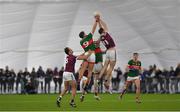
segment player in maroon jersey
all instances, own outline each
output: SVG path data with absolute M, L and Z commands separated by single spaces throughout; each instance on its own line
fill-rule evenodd
M 109 88 L 111 76 L 113 70 L 116 63 L 116 52 L 115 43 L 113 39 L 109 33 L 108 32 L 108 28 L 106 23 L 101 19 L 100 20 L 100 15 L 97 15 L 95 16 L 96 22 L 97 20 L 100 28 L 98 32 L 99 32 L 100 36 L 99 42 L 100 40 L 104 45 L 106 48 L 106 57 L 104 65 L 99 75 L 99 79 L 102 78 L 102 77 L 105 72 L 106 71 L 107 71 L 106 74 L 105 79 L 105 83 L 104 83 L 107 90 L 111 93 L 110 89 Z
M 70 104 L 72 107 L 76 107 L 76 105 L 74 101 L 74 100 L 76 93 L 76 81 L 74 75 L 75 70 L 75 66 L 76 60 L 87 60 L 90 55 L 91 55 L 92 51 L 88 51 L 87 55 L 82 54 L 82 55 L 77 56 L 73 55 L 73 50 L 71 48 L 67 47 L 64 50 L 65 53 L 67 54 L 65 62 L 65 69 L 63 75 L 64 86 L 64 90 L 62 91 L 60 95 L 57 99 L 57 106 L 60 107 L 60 105 L 62 98 L 68 90 L 69 86 L 71 86 L 72 92 L 72 98 L 70 102 Z

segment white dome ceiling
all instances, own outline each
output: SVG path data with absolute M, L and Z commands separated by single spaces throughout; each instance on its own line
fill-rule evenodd
M 30 68 L 39 66 L 48 67 L 62 66 L 64 62 L 64 54 L 63 50 L 65 46 L 72 47 L 75 53 L 80 53 L 82 49 L 79 44 L 80 39 L 79 39 L 78 35 L 81 30 L 85 30 L 87 33 L 91 31 L 93 20 L 93 13 L 98 10 L 102 13 L 102 17 L 106 22 L 115 41 L 117 46 L 118 58 L 117 66 L 124 67 L 131 56 L 132 52 L 139 52 L 144 67 L 146 68 L 152 64 L 157 64 L 160 68 L 164 67 L 175 66 L 180 60 L 180 0 L 53 0 L 50 2 L 47 0 L 42 0 L 38 2 L 35 0 L 30 2 L 21 0 L 17 1 L 5 2 L 0 3 L 0 66 L 3 67 L 8 64 L 12 68 L 18 69 L 26 67 Z M 99 36 L 96 32 L 95 38 Z

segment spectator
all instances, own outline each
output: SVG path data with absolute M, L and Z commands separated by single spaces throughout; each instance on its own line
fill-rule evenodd
M 3 69 L 0 69 L 0 93 L 2 93 L 2 73 Z
M 38 93 L 38 87 L 39 83 L 37 74 L 34 67 L 33 66 L 31 73 L 31 79 L 32 87 L 33 85 L 35 89 L 35 93 Z
M 27 84 L 26 74 L 22 72 L 23 73 L 19 75 L 21 75 L 20 78 L 21 90 L 21 94 L 25 94 L 26 93 L 25 88 L 26 83 Z
M 165 88 L 165 93 L 169 93 L 169 84 L 170 80 L 168 79 L 170 79 L 170 75 L 168 70 L 165 69 L 164 71 L 165 79 L 165 86 L 164 84 Z
M 115 72 L 112 72 L 112 80 L 111 78 L 112 85 L 112 89 L 115 90 L 117 89 L 116 82 L 117 72 L 113 71 Z
M 147 71 L 149 70 L 144 69 L 144 70 L 141 76 L 141 89 L 142 93 L 146 93 L 146 79 L 145 81 L 146 74 L 147 76 L 149 72 Z
M 9 70 L 9 67 L 7 65 L 5 68 L 6 81 L 7 85 L 7 89 L 8 93 L 11 93 L 12 89 L 11 91 L 11 81 L 10 83 L 11 79 L 11 74 Z
M 61 87 L 63 79 L 64 67 L 61 67 L 60 71 L 59 72 L 59 93 L 61 93 Z
M 50 93 L 50 83 L 52 79 L 52 75 L 53 73 L 51 69 L 49 68 L 48 68 L 45 75 L 45 90 L 44 88 L 45 92 L 46 93 Z M 47 89 L 47 85 L 48 87 L 48 92 Z
M 16 93 L 19 93 L 19 85 L 21 82 L 21 76 L 23 76 L 23 74 L 22 70 L 19 70 L 19 71 L 16 77 Z
M 56 93 L 58 84 L 60 79 L 59 73 L 58 72 L 58 68 L 56 66 L 53 72 L 53 80 L 55 85 L 54 92 L 55 93 Z M 60 88 L 60 87 L 59 86 L 59 88 Z
M 38 80 L 40 85 L 41 91 L 41 93 L 43 93 L 43 89 L 44 81 L 45 73 L 40 65 L 37 72 L 38 79 L 40 80 Z
M 175 89 L 176 93 L 179 93 L 178 87 L 179 88 L 178 86 L 180 82 L 180 62 L 177 66 L 175 71 L 175 75 L 177 79 L 176 80 L 176 84 Z
M 147 87 L 146 91 L 147 93 L 151 93 L 152 91 L 152 85 L 151 87 L 152 81 L 152 77 L 153 75 L 152 74 L 154 70 L 153 66 L 151 65 L 150 64 L 149 69 L 147 72 L 146 77 L 145 75 L 146 79 L 146 89 Z
M 157 93 L 158 91 L 158 83 L 159 75 L 162 73 L 160 69 L 157 69 L 153 71 L 153 75 L 154 74 L 152 78 L 153 78 L 152 81 L 152 91 L 153 93 Z
M 11 69 L 10 74 L 10 87 L 12 93 L 14 90 L 14 86 L 16 75 L 13 69 Z
M 118 68 L 113 71 L 116 71 L 117 73 L 116 78 L 115 82 L 116 81 L 115 83 L 117 84 L 115 84 L 117 88 L 116 90 L 118 90 L 120 82 L 122 79 L 122 72 L 119 66 Z
M 174 68 L 171 66 L 170 69 L 169 73 L 170 81 L 170 93 L 175 93 L 175 90 L 176 80 Z
M 31 82 L 27 82 L 27 84 L 25 86 L 25 93 L 28 94 L 35 94 L 36 93 L 35 88 Z
M 3 68 L 2 70 L 2 77 L 1 75 L 2 81 L 2 93 L 5 94 L 6 92 L 7 85 L 6 87 L 7 78 L 4 70 Z
M 23 71 L 23 73 L 25 77 L 24 84 L 25 82 L 25 86 L 28 82 L 30 82 L 31 79 L 30 74 L 26 66 L 24 73 Z
M 163 73 L 162 71 L 160 75 L 159 73 L 159 80 L 158 81 L 160 85 L 160 93 L 165 93 L 165 77 L 167 73 L 165 69 L 164 68 Z

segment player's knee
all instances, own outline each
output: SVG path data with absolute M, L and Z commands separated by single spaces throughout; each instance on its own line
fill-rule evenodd
M 140 87 L 139 86 L 136 88 L 139 92 L 140 91 Z
M 105 69 L 107 69 L 108 65 L 109 64 L 104 65 L 103 69 L 104 68 Z

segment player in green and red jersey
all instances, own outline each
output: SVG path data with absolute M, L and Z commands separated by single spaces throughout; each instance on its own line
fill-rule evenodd
M 102 65 L 103 59 L 103 53 L 100 47 L 100 43 L 96 41 L 94 41 L 95 47 L 96 47 L 95 50 L 95 59 L 94 72 L 93 70 L 94 74 L 94 77 L 93 75 L 94 79 L 94 95 L 95 93 L 94 97 L 96 100 L 100 100 L 100 97 L 98 95 L 98 86 L 97 82 L 99 75 L 100 72 L 103 67 L 103 63 Z M 80 98 L 81 102 L 84 101 L 85 95 L 86 90 L 85 92 L 83 89 L 82 94 Z M 83 77 L 81 81 L 82 84 L 82 80 L 84 80 L 83 83 L 84 85 L 87 81 L 87 78 L 83 76 Z M 87 74 L 88 70 L 86 70 L 84 74 Z M 86 63 L 85 61 L 83 64 Z
M 89 50 L 94 51 L 95 49 L 95 44 L 93 42 L 93 35 L 96 29 L 97 25 L 97 21 L 95 21 L 93 25 L 93 27 L 91 33 L 88 34 L 88 35 L 83 31 L 82 30 L 79 34 L 80 39 L 81 38 L 80 44 L 84 50 L 85 52 L 85 54 L 87 54 Z M 94 67 L 95 61 L 95 52 L 93 52 L 89 58 L 88 57 L 87 62 L 83 62 L 82 67 L 79 72 L 79 81 L 80 81 L 87 67 L 88 67 L 88 77 L 86 85 L 84 87 L 85 91 L 86 90 L 88 85 L 89 85 L 91 79 L 92 73 Z
M 138 58 L 139 54 L 137 53 L 133 53 L 133 59 L 131 59 L 128 63 L 127 68 L 126 66 L 126 71 L 128 71 L 128 75 L 127 80 L 125 84 L 124 89 L 120 95 L 121 100 L 126 91 L 128 87 L 131 83 L 135 83 L 136 87 L 136 103 L 141 103 L 140 98 L 140 74 L 142 70 L 141 65 L 141 61 L 138 60 Z
M 98 41 L 94 41 L 96 47 L 95 52 L 96 59 L 94 69 L 94 91 L 95 97 L 94 95 L 95 99 L 100 100 L 100 97 L 98 95 L 98 83 L 99 75 L 103 67 L 103 53 L 105 53 L 101 50 L 100 46 L 100 42 Z

